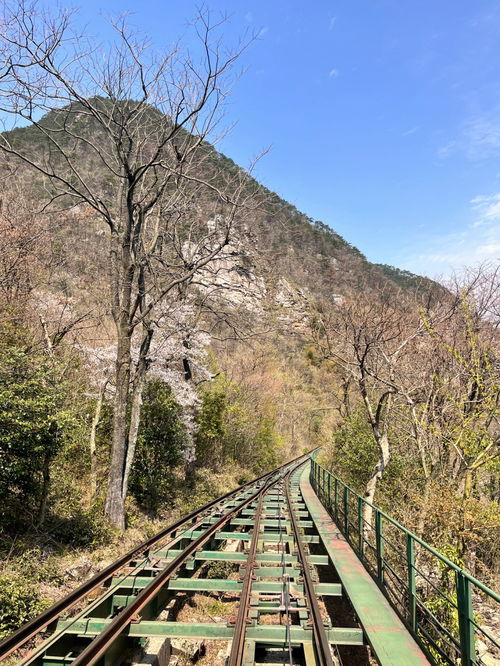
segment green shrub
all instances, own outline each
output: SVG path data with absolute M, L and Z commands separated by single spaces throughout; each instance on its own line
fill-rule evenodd
M 14 561 L 13 568 L 20 577 L 33 583 L 49 582 L 58 584 L 62 584 L 64 580 L 53 556 L 46 556 L 38 546 L 24 551 L 20 557 Z
M 214 470 L 218 469 L 224 460 L 225 452 L 224 450 L 225 446 L 226 426 L 225 421 L 227 406 L 227 399 L 225 393 L 220 390 L 211 390 L 203 393 L 201 408 L 197 416 L 198 430 L 196 437 L 196 450 L 197 462 L 199 465 L 209 467 Z
M 233 563 L 221 561 L 216 561 L 211 563 L 207 566 L 206 573 L 206 578 L 211 579 L 227 579 L 232 572 L 233 574 L 234 567 Z
M 14 576 L 10 574 L 4 574 L 0 576 L 0 639 L 1 639 L 13 632 L 21 625 L 28 621 L 40 613 L 51 604 L 42 598 L 33 584 L 33 581 L 21 576 Z
M 371 429 L 364 416 L 356 413 L 345 420 L 341 427 L 336 430 L 333 439 L 333 446 L 327 453 L 326 464 L 346 483 L 356 491 L 363 493 L 367 482 L 377 462 L 378 456 L 378 450 Z
M 202 406 L 197 418 L 199 428 L 196 437 L 196 446 L 197 464 L 215 471 L 233 462 L 252 471 L 252 475 L 261 474 L 276 466 L 282 442 L 275 429 L 275 419 L 263 410 L 248 407 L 248 399 L 241 395 L 236 385 L 219 378 L 220 380 L 202 395 Z
M 63 364 L 55 358 L 40 351 L 31 350 L 22 345 L 22 333 L 13 341 L 10 332 L 1 330 L 0 338 L 0 521 L 10 532 L 22 530 L 29 522 L 43 518 L 44 500 L 49 487 L 50 465 L 74 426 L 75 421 L 72 412 L 66 406 L 68 390 L 67 381 L 63 377 L 65 370 Z
M 115 533 L 114 529 L 103 515 L 101 511 L 96 508 L 86 511 L 81 510 L 70 516 L 62 518 L 63 519 L 54 517 L 49 519 L 46 526 L 49 533 L 54 539 L 62 544 L 76 548 L 94 548 L 108 543 L 113 540 Z

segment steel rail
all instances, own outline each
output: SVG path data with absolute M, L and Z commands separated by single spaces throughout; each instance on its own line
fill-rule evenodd
M 300 456 L 269 472 L 215 499 L 172 524 L 168 526 L 157 534 L 130 550 L 64 597 L 59 600 L 42 613 L 25 624 L 0 642 L 0 662 L 17 650 L 22 648 L 27 642 L 59 618 L 62 613 L 68 610 L 103 584 L 123 567 L 188 523 L 227 499 L 254 484 L 275 474 L 280 470 L 312 452 Z
M 293 531 L 297 547 L 299 559 L 302 566 L 306 596 L 310 610 L 313 627 L 314 643 L 316 650 L 319 666 L 334 666 L 330 645 L 325 628 L 310 572 L 305 550 L 291 499 L 290 492 L 290 477 L 294 470 L 292 470 L 285 476 L 285 492 Z
M 285 549 L 285 545 L 283 539 L 282 512 L 284 511 L 280 505 L 279 514 L 280 543 L 282 559 L 281 561 L 282 567 L 283 590 L 282 593 L 282 605 L 284 609 L 286 626 L 286 640 L 288 651 L 289 662 L 290 666 L 293 666 L 293 656 L 290 632 L 291 619 L 290 616 L 290 577 L 286 572 Z M 280 486 L 280 498 L 283 498 L 283 489 L 284 481 Z
M 85 666 L 95 663 L 104 656 L 115 641 L 133 621 L 137 620 L 141 611 L 159 592 L 172 575 L 180 568 L 182 564 L 221 528 L 243 509 L 261 496 L 272 483 L 268 481 L 248 498 L 244 500 L 223 516 L 190 544 L 164 568 L 160 574 L 153 579 L 149 585 L 140 592 L 134 600 L 117 615 L 101 634 L 94 638 L 91 642 L 72 663 L 73 666 Z M 272 473 L 258 479 L 276 476 L 284 467 L 288 467 L 290 463 L 288 463 Z
M 246 626 L 250 601 L 252 582 L 259 537 L 264 495 L 275 483 L 267 485 L 260 494 L 256 510 L 254 525 L 252 534 L 252 538 L 247 558 L 246 567 L 235 626 L 228 663 L 228 666 L 240 666 L 243 662 L 245 644 Z
M 228 659 L 227 666 L 242 666 L 244 657 L 246 629 L 253 577 L 260 531 L 260 527 L 262 516 L 263 499 L 267 491 L 274 487 L 281 480 L 280 478 L 270 482 L 262 489 L 256 510 L 251 543 L 249 549 L 238 611 L 232 642 L 230 654 Z M 302 463 L 298 464 L 289 473 L 298 468 Z

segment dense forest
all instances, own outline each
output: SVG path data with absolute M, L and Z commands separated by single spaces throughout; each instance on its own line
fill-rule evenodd
M 498 271 L 490 265 L 470 269 L 445 286 L 386 265 L 373 264 L 328 226 L 298 211 L 213 147 L 209 141 L 225 96 L 226 76 L 238 54 L 222 55 L 206 15 L 200 14 L 197 31 L 208 60 L 195 78 L 190 57 L 153 54 L 118 23 L 116 45 L 102 67 L 77 42 L 70 44 L 77 57 L 68 64 L 66 34 L 69 18 L 65 13 L 34 23 L 11 15 L 2 44 L 1 106 L 26 125 L 1 134 L 0 279 L 0 637 L 4 636 L 110 559 L 169 520 L 311 448 L 322 445 L 321 460 L 344 480 L 461 565 L 490 584 L 495 579 L 495 535 L 499 525 L 498 438 L 499 434 Z M 35 557 L 40 562 L 35 572 L 27 563 Z

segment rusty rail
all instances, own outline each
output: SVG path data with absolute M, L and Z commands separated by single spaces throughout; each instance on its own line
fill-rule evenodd
M 294 470 L 291 470 L 287 475 L 285 481 L 285 492 L 293 531 L 297 547 L 299 560 L 302 567 L 307 601 L 309 608 L 313 625 L 314 643 L 319 666 L 334 666 L 330 645 L 326 632 L 317 597 L 314 588 L 314 584 L 310 572 L 305 549 L 301 533 L 298 525 L 290 495 L 290 477 Z
M 263 498 L 268 489 L 276 483 L 266 485 L 261 492 L 259 497 L 250 547 L 247 560 L 245 573 L 233 638 L 232 642 L 230 655 L 228 661 L 228 666 L 240 666 L 243 662 L 245 643 L 246 626 L 247 622 L 255 560 L 258 544 L 261 520 L 262 516 Z

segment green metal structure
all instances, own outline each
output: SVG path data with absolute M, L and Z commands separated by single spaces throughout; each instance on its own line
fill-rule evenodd
M 327 511 L 359 559 L 427 654 L 433 663 L 466 666 L 481 666 L 500 656 L 500 638 L 481 626 L 479 608 L 492 608 L 500 602 L 500 596 L 397 522 L 373 504 L 374 524 L 367 525 L 363 518 L 363 509 L 369 502 L 319 464 L 312 454 L 310 476 L 312 485 Z M 476 649 L 478 639 L 484 645 L 483 654 L 488 654 L 490 661 L 485 662 Z
M 148 639 L 187 639 L 198 643 L 212 640 L 227 641 L 227 666 L 254 666 L 263 662 L 307 666 L 335 666 L 348 663 L 344 654 L 371 654 L 381 666 L 485 665 L 476 648 L 478 633 L 489 642 L 490 656 L 499 643 L 482 627 L 475 603 L 498 602 L 499 597 L 374 506 L 374 525 L 365 525 L 362 515 L 366 501 L 315 461 L 315 454 L 303 456 L 201 508 L 122 557 L 60 602 L 0 644 L 0 660 L 18 650 L 21 664 L 43 666 L 110 666 L 134 658 Z M 197 595 L 212 595 L 236 604 L 236 615 L 211 622 L 182 622 L 173 611 L 178 601 Z M 346 607 L 342 598 L 350 603 L 354 620 L 338 622 L 338 609 Z M 210 565 L 225 564 L 229 569 L 226 577 L 208 575 Z M 30 640 L 30 653 L 23 647 Z

